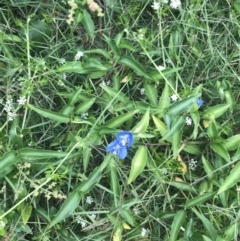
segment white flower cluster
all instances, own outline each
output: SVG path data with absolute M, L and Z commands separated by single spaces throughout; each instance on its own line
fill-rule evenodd
M 76 219 L 77 223 L 80 224 L 81 224 L 82 228 L 86 227 L 87 223 L 86 224 L 86 220 L 85 220 L 80 216 L 79 215 Z
M 174 94 L 171 96 L 170 97 L 172 101 L 176 101 L 178 98 L 179 97 L 175 94 Z
M 12 99 L 7 99 L 6 103 L 4 105 L 4 109 L 7 113 L 7 117 L 9 121 L 13 121 L 15 119 L 16 115 L 15 111 L 14 113 L 13 103 Z
M 19 105 L 24 105 L 27 101 L 27 100 L 24 96 L 20 96 L 20 97 L 17 101 Z
M 186 124 L 188 125 L 192 125 L 192 119 L 190 117 L 186 117 Z
M 86 203 L 90 204 L 94 202 L 93 198 L 91 196 L 87 196 L 86 199 Z
M 166 168 L 163 168 L 159 170 L 161 171 L 163 175 L 165 175 L 169 172 L 168 171 Z
M 76 62 L 78 60 L 83 56 L 83 52 L 82 51 L 78 51 L 77 54 L 76 54 L 74 59 L 75 59 Z
M 142 228 L 141 235 L 143 237 L 145 237 L 149 235 L 150 234 L 150 230 L 148 229 Z
M 7 117 L 8 121 L 13 121 L 16 117 L 17 115 L 13 105 L 13 101 L 12 98 L 8 98 L 6 101 L 6 103 L 4 103 L 3 99 L 0 99 L 0 105 L 1 103 L 4 107 L 3 110 L 7 113 Z M 25 104 L 27 101 L 28 100 L 24 97 L 22 96 L 21 95 L 17 101 L 20 106 Z
M 82 113 L 81 116 L 81 118 L 86 119 L 88 118 L 88 113 Z
M 196 169 L 197 165 L 197 161 L 196 161 L 193 159 L 191 159 L 189 163 L 189 169 L 194 171 Z
M 140 211 L 138 207 L 134 207 L 133 210 L 134 215 L 139 215 L 140 213 Z
M 171 0 L 170 6 L 171 8 L 176 9 L 181 5 L 181 1 L 179 0 Z
M 140 89 L 140 94 L 143 95 L 145 94 L 145 89 L 143 88 Z
M 3 228 L 7 225 L 6 224 L 4 221 L 0 220 L 0 227 Z
M 161 71 L 165 70 L 165 66 L 163 66 L 159 65 L 158 67 L 157 65 L 157 70 L 160 71 Z
M 65 64 L 66 63 L 66 59 L 64 58 L 60 58 L 59 61 L 60 64 Z
M 181 5 L 181 1 L 179 0 L 170 0 L 170 7 L 174 9 L 180 8 L 178 7 Z M 160 2 L 153 1 L 155 2 L 152 3 L 154 4 L 150 6 L 155 10 L 159 10 L 160 8 Z M 161 2 L 165 4 L 169 3 L 168 2 L 168 0 L 162 0 Z

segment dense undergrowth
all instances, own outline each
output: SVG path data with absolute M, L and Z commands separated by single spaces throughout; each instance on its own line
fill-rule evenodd
M 240 4 L 238 0 L 214 0 L 156 1 L 126 0 L 83 1 L 77 0 L 65 1 L 3 0 L 0 4 L 0 103 L 1 109 L 0 124 L 0 240 L 34 240 L 38 241 L 57 240 L 92 240 L 97 241 L 146 240 L 223 241 L 240 240 L 239 186 L 240 172 L 239 74 L 240 68 L 239 48 Z

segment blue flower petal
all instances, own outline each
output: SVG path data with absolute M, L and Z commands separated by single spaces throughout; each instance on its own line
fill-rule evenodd
M 106 148 L 107 152 L 109 152 L 116 155 L 121 159 L 122 159 L 126 158 L 127 154 L 127 147 L 131 147 L 133 143 L 133 135 L 131 132 L 125 131 L 120 131 L 117 136 L 115 140 L 108 144 Z
M 114 142 L 109 143 L 107 147 L 106 148 L 107 152 L 109 152 L 115 154 L 116 154 L 116 147 L 118 144 L 116 140 L 112 141 Z
M 119 145 L 131 147 L 133 143 L 133 134 L 131 132 L 127 131 L 120 131 L 117 136 L 116 139 L 118 141 Z
M 204 101 L 200 99 L 197 99 L 196 102 L 199 107 L 201 107 L 203 105 Z
M 117 154 L 120 159 L 125 159 L 127 155 L 127 148 L 126 147 L 122 147 L 119 149 L 118 150 Z

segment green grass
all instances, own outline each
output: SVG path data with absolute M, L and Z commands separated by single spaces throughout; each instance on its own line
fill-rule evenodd
M 92 1 L 77 1 L 68 3 L 64 1 L 9 1 L 5 0 L 0 5 L 0 108 L 0 239 L 6 241 L 28 240 L 45 241 L 49 240 L 118 241 L 122 240 L 217 241 L 231 241 L 240 240 L 239 228 L 239 175 L 240 171 L 239 158 L 240 149 L 239 120 L 239 47 L 240 5 L 237 0 L 231 1 L 182 1 L 181 6 L 175 9 L 161 0 L 158 11 L 153 9 L 153 1 L 99 1 L 97 5 Z M 114 141 L 121 130 L 133 132 L 134 144 L 127 149 L 127 156 L 122 160 L 115 154 L 106 152 L 107 145 Z M 69 20 L 70 4 L 74 9 Z M 203 100 L 204 104 L 198 107 L 197 100 Z

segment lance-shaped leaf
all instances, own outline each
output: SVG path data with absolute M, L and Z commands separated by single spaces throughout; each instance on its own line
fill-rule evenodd
M 133 69 L 136 74 L 140 76 L 145 77 L 147 79 L 153 80 L 152 79 L 152 77 L 146 73 L 145 69 L 143 68 L 141 64 L 132 58 L 125 56 L 123 57 L 121 57 L 118 61 L 119 64 L 127 66 L 132 69 Z
M 45 109 L 28 104 L 27 107 L 32 110 L 36 112 L 42 116 L 50 119 L 54 121 L 56 121 L 60 123 L 66 123 L 70 121 L 70 118 L 63 114 L 51 111 L 47 109 Z

